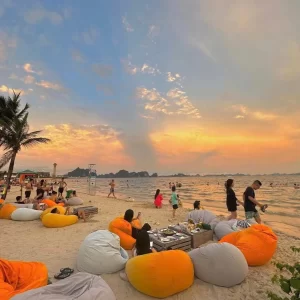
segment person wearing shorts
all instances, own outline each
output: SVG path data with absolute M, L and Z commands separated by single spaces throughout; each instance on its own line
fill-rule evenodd
M 175 219 L 176 210 L 178 209 L 178 198 L 176 192 L 176 187 L 174 186 L 172 186 L 172 190 L 171 201 L 170 199 L 173 208 L 172 215 L 173 219 Z
M 63 194 L 64 190 L 67 186 L 67 184 L 64 180 L 64 179 L 63 177 L 59 183 L 58 193 L 58 197 L 63 197 Z
M 255 219 L 257 223 L 261 224 L 261 220 L 260 215 L 255 206 L 259 206 L 263 212 L 264 212 L 268 205 L 263 205 L 258 202 L 255 197 L 255 190 L 257 190 L 261 187 L 262 183 L 258 180 L 255 180 L 252 185 L 245 190 L 244 195 L 244 203 L 245 215 L 247 220 L 250 219 L 254 218 Z
M 108 199 L 109 198 L 111 194 L 112 194 L 114 198 L 116 198 L 114 193 L 115 185 L 114 179 L 109 183 L 110 187 L 110 191 L 108 195 Z
M 31 191 L 33 190 L 33 180 L 31 177 L 29 181 L 26 185 L 25 190 L 25 198 L 29 200 L 31 195 Z

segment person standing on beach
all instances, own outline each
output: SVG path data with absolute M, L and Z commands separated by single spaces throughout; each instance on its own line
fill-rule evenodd
M 256 210 L 256 206 L 259 206 L 264 213 L 265 209 L 269 206 L 267 205 L 263 205 L 258 202 L 255 197 L 255 190 L 257 190 L 261 187 L 262 183 L 258 180 L 255 180 L 252 185 L 245 190 L 244 195 L 244 206 L 246 219 L 250 219 L 253 218 L 255 219 L 257 223 L 261 224 L 261 220 L 259 212 Z
M 176 211 L 178 208 L 178 200 L 176 192 L 176 187 L 174 186 L 172 186 L 172 193 L 170 201 L 172 205 L 173 209 L 172 216 L 174 220 L 175 218 Z
M 237 202 L 242 205 L 244 205 L 242 202 L 237 199 L 235 193 L 233 189 L 234 185 L 234 181 L 233 179 L 229 179 L 225 182 L 226 194 L 227 194 L 226 201 L 227 208 L 228 210 L 231 214 L 228 218 L 228 220 L 235 219 L 237 219 Z
M 160 189 L 157 189 L 157 190 L 154 197 L 154 204 L 156 207 L 157 208 L 162 208 L 162 204 L 163 198 L 162 194 L 160 193 Z
M 67 187 L 67 184 L 64 180 L 64 178 L 61 178 L 61 181 L 59 183 L 58 194 L 58 198 L 60 197 L 64 197 L 63 196 L 64 189 Z
M 31 177 L 29 181 L 26 185 L 25 188 L 25 198 L 29 200 L 31 195 L 31 191 L 33 190 L 33 180 Z
M 115 199 L 116 197 L 114 193 L 115 187 L 115 182 L 113 178 L 112 180 L 109 184 L 110 188 L 110 191 L 108 195 L 108 198 L 110 198 L 111 193 Z

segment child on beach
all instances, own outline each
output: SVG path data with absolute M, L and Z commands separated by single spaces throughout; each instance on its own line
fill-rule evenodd
M 252 185 L 245 190 L 244 195 L 244 206 L 246 219 L 250 219 L 254 218 L 255 219 L 257 223 L 261 224 L 261 220 L 259 212 L 256 210 L 256 206 L 260 207 L 262 212 L 266 212 L 265 211 L 268 206 L 269 205 L 263 205 L 258 202 L 255 197 L 255 190 L 257 190 L 261 187 L 262 183 L 258 180 L 255 180 Z
M 178 209 L 178 200 L 176 192 L 176 187 L 174 186 L 172 186 L 172 193 L 170 201 L 171 205 L 172 203 L 173 210 L 172 214 L 172 218 L 175 219 L 176 210 Z
M 162 208 L 162 203 L 163 197 L 161 193 L 160 194 L 160 189 L 157 189 L 157 190 L 154 197 L 154 204 L 156 207 L 157 208 Z

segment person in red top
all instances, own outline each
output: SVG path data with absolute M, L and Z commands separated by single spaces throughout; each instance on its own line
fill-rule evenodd
M 154 203 L 156 207 L 157 208 L 162 208 L 162 203 L 163 197 L 161 193 L 160 195 L 160 189 L 157 189 L 157 190 L 154 197 L 155 201 L 154 199 Z

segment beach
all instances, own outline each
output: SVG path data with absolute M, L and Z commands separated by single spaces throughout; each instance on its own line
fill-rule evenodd
M 1 238 L 0 257 L 9 260 L 38 261 L 46 264 L 49 272 L 50 279 L 54 282 L 53 276 L 63 267 L 70 267 L 76 269 L 76 261 L 77 253 L 81 243 L 88 234 L 99 229 L 107 229 L 109 222 L 117 216 L 124 214 L 125 210 L 129 208 L 133 209 L 135 213 L 142 212 L 142 221 L 151 224 L 152 228 L 162 228 L 170 224 L 171 210 L 170 205 L 165 204 L 162 209 L 156 209 L 150 201 L 142 201 L 127 199 L 108 199 L 103 196 L 82 194 L 78 191 L 79 196 L 84 200 L 84 205 L 92 205 L 99 208 L 99 214 L 87 222 L 80 221 L 76 224 L 68 227 L 51 229 L 43 227 L 40 221 L 19 222 L 8 220 L 0 220 L 0 234 Z M 249 268 L 249 275 L 242 284 L 231 288 L 222 288 L 208 284 L 196 279 L 192 287 L 181 293 L 166 299 L 182 300 L 205 299 L 209 300 L 250 299 L 267 299 L 267 290 L 279 291 L 278 287 L 272 284 L 271 279 L 277 270 L 271 262 L 264 266 Z M 278 237 L 278 248 L 272 261 L 276 261 L 294 263 L 297 257 L 290 249 L 291 246 L 300 247 L 300 241 L 296 232 L 290 230 L 284 233 L 274 229 Z M 135 290 L 129 283 L 121 280 L 118 273 L 102 275 L 119 300 L 135 300 L 152 299 Z M 185 221 L 188 209 L 183 207 L 178 210 L 177 221 Z M 13 187 L 6 202 L 13 202 L 20 187 Z M 70 182 L 74 187 L 80 184 L 76 181 Z

